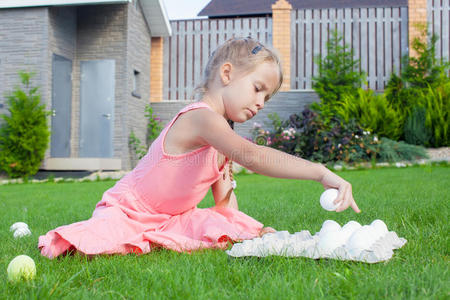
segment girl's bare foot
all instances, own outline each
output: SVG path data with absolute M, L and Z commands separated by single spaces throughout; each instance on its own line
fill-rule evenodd
M 265 234 L 268 233 L 274 233 L 277 231 L 274 228 L 270 227 L 263 227 L 260 232 L 259 236 L 261 237 Z

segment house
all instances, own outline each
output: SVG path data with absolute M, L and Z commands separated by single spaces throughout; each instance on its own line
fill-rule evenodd
M 261 16 L 272 16 L 272 5 L 278 1 L 276 0 L 249 0 L 245 1 L 237 0 L 212 0 L 199 12 L 198 16 L 206 16 L 211 19 L 216 18 L 254 17 Z M 288 0 L 294 10 L 301 9 L 339 8 L 353 8 L 366 7 L 364 8 L 379 7 L 408 6 L 408 0 Z
M 133 167 L 128 142 L 131 131 L 141 140 L 145 139 L 147 121 L 144 117 L 144 110 L 150 99 L 150 61 L 152 37 L 164 37 L 172 34 L 167 15 L 160 0 L 1 0 L 0 5 L 0 90 L 0 114 L 8 113 L 4 95 L 19 83 L 18 70 L 36 72 L 32 84 L 39 87 L 42 101 L 51 113 L 51 141 L 41 169 L 52 170 L 126 170 Z

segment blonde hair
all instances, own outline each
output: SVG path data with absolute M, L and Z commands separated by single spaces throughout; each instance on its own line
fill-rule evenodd
M 277 87 L 270 97 L 278 91 L 281 86 L 283 80 L 283 76 L 281 62 L 278 54 L 274 49 L 270 49 L 251 37 L 243 38 L 237 38 L 236 37 L 228 40 L 218 47 L 210 56 L 204 72 L 202 81 L 194 90 L 192 97 L 193 100 L 199 93 L 201 97 L 208 91 L 209 85 L 216 76 L 221 65 L 227 62 L 231 63 L 240 70 L 243 70 L 244 74 L 254 71 L 259 64 L 266 62 L 273 62 L 278 66 L 279 72 L 279 82 Z

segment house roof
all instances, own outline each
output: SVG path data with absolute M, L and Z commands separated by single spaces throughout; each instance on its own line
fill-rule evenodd
M 139 0 L 140 2 L 151 33 L 153 37 L 164 36 L 171 36 L 171 28 L 168 16 L 165 8 L 162 2 L 164 0 Z M 132 2 L 132 0 L 0 0 L 0 9 L 5 8 L 35 7 L 40 6 L 64 6 L 68 5 L 73 6 L 79 5 L 108 4 L 119 4 Z
M 212 0 L 199 12 L 198 16 L 221 17 L 241 16 L 252 15 L 261 15 L 272 14 L 271 6 L 278 0 L 248 0 L 244 1 L 240 0 Z M 293 9 L 333 8 L 347 8 L 370 7 L 380 7 L 387 6 L 389 7 L 408 6 L 408 0 L 287 0 L 291 4 Z

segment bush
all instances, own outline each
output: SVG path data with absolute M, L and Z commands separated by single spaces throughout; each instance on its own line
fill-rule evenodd
M 428 143 L 423 144 L 425 145 L 434 147 L 449 146 L 450 138 L 450 134 L 449 127 L 450 121 L 449 117 L 450 113 L 450 82 L 448 82 L 435 88 L 430 87 L 422 91 L 420 104 L 425 110 L 425 127 L 432 133 Z
M 404 129 L 405 141 L 409 144 L 419 145 L 423 145 L 428 144 L 429 140 L 430 140 L 431 136 L 430 130 L 426 126 L 426 111 L 423 107 L 415 106 L 412 111 L 405 123 Z
M 38 88 L 30 86 L 31 73 L 19 72 L 23 88 L 16 87 L 12 93 L 7 98 L 8 108 L 10 115 L 3 115 L 2 118 L 6 121 L 0 129 L 0 168 L 6 172 L 11 178 L 26 177 L 36 174 L 43 159 L 48 146 L 50 133 L 48 127 L 46 118 L 49 114 L 40 103 L 41 96 L 37 92 Z
M 391 139 L 398 140 L 403 132 L 403 124 L 402 115 L 398 113 L 388 102 L 383 94 L 376 95 L 373 91 L 369 89 L 366 91 L 360 88 L 358 88 L 356 96 L 348 94 L 343 96 L 341 102 L 334 109 L 338 115 L 346 122 L 348 122 L 354 118 L 363 129 L 372 132 L 374 132 L 380 136 L 387 137 Z
M 386 138 L 382 138 L 379 147 L 378 153 L 379 161 L 390 162 L 396 162 L 406 160 L 412 160 L 420 158 L 427 158 L 426 150 L 422 147 L 420 147 L 402 142 L 397 142 Z
M 310 160 L 324 163 L 332 161 L 339 161 L 354 162 L 371 160 L 372 156 L 376 156 L 375 150 L 374 146 L 378 143 L 377 137 L 372 135 L 358 126 L 355 122 L 351 122 L 345 125 L 337 118 L 332 118 L 327 126 L 317 113 L 307 108 L 299 115 L 295 114 L 290 116 L 289 121 L 280 121 L 279 117 L 275 115 L 270 116 L 274 130 L 263 130 L 257 123 L 253 130 L 253 134 L 255 142 Z
M 145 117 L 148 119 L 146 135 L 146 141 L 145 145 L 141 145 L 141 142 L 139 138 L 137 138 L 132 129 L 131 131 L 128 143 L 131 151 L 135 153 L 138 159 L 144 157 L 147 152 L 148 148 L 151 144 L 159 135 L 162 129 L 161 122 L 160 118 L 154 114 L 153 109 L 149 104 L 145 108 Z
M 350 120 L 347 124 L 338 118 L 332 118 L 328 124 L 324 123 L 319 114 L 311 110 L 307 107 L 302 111 L 301 115 L 294 114 L 290 116 L 289 120 L 283 121 L 275 114 L 269 115 L 272 122 L 272 130 L 267 130 L 263 129 L 260 124 L 255 123 L 252 133 L 255 143 L 268 146 L 306 159 L 323 163 L 342 161 L 350 163 L 369 161 L 390 161 L 407 160 L 413 158 L 421 158 L 426 157 L 425 150 L 420 147 L 409 145 L 406 147 L 396 142 L 384 138 L 380 141 L 376 135 L 364 130 L 354 120 Z
M 313 88 L 321 99 L 321 105 L 313 104 L 311 108 L 320 113 L 326 124 L 333 117 L 335 112 L 333 109 L 336 103 L 340 103 L 343 95 L 352 95 L 356 96 L 357 89 L 360 88 L 365 74 L 357 71 L 359 60 L 354 60 L 353 50 L 349 48 L 348 44 L 343 45 L 342 38 L 335 30 L 327 43 L 327 56 L 323 59 L 319 56 L 315 57 L 319 68 L 319 76 L 313 78 Z
M 437 59 L 435 55 L 435 46 L 438 39 L 436 35 L 429 36 L 429 42 L 426 44 L 426 30 L 424 27 L 420 37 L 413 40 L 412 47 L 418 55 L 415 57 L 410 57 L 406 56 L 402 58 L 403 70 L 400 77 L 393 72 L 385 90 L 386 98 L 390 104 L 398 113 L 400 117 L 404 122 L 401 126 L 404 130 L 399 138 L 408 141 L 418 143 L 424 143 L 422 145 L 435 147 L 448 146 L 448 140 L 449 88 L 450 80 L 448 75 L 450 70 L 450 64 L 443 60 Z M 423 125 L 416 124 L 419 120 L 422 109 L 425 109 L 425 122 L 426 128 L 422 128 Z M 422 131 L 414 133 L 410 131 L 416 129 Z

